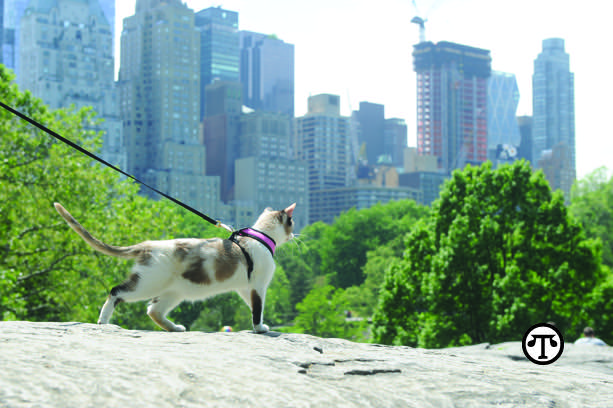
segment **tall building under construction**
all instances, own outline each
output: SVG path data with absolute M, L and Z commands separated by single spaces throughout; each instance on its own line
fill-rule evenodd
M 417 74 L 417 146 L 419 155 L 433 155 L 437 157 L 439 170 L 448 173 L 469 163 L 478 164 L 487 160 L 487 97 L 488 79 L 491 74 L 491 56 L 488 50 L 447 42 L 421 42 L 413 47 L 414 69 Z

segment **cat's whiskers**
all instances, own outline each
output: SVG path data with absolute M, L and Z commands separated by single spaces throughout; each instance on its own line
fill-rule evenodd
M 295 241 L 296 243 L 295 247 L 298 248 L 299 252 L 302 253 L 303 253 L 302 248 L 305 247 L 306 249 L 306 245 L 300 237 L 301 234 L 294 234 L 292 241 Z M 302 246 L 302 247 L 300 246 L 301 244 Z

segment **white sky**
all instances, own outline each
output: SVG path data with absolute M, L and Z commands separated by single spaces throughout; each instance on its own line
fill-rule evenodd
M 407 121 L 409 146 L 415 146 L 415 74 L 412 67 L 412 45 L 418 41 L 418 26 L 409 22 L 417 11 L 411 0 L 257 0 L 186 0 L 187 5 L 196 11 L 216 5 L 239 13 L 239 29 L 277 35 L 282 40 L 295 45 L 295 110 L 297 117 L 306 113 L 308 95 L 327 93 L 341 95 L 341 112 L 347 116 L 352 109 L 358 109 L 361 100 L 385 105 L 386 118 L 399 117 Z M 426 41 L 449 41 L 491 50 L 493 70 L 515 73 L 521 95 L 517 115 L 530 115 L 532 111 L 532 92 L 531 85 L 534 60 L 542 49 L 542 39 L 554 37 L 563 38 L 575 79 L 575 105 L 577 170 L 579 179 L 600 166 L 613 167 L 609 158 L 613 152 L 613 133 L 608 115 L 613 115 L 613 47 L 613 26 L 607 0 L 585 0 L 581 2 L 566 0 L 415 0 L 419 13 L 426 18 Z M 134 14 L 135 0 L 118 0 L 116 8 L 117 45 L 124 17 Z

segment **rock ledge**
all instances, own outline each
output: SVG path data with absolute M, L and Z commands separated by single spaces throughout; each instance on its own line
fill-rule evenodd
M 126 330 L 116 326 L 73 323 L 0 322 L 0 407 L 214 407 L 479 407 L 486 406 L 509 407 L 613 407 L 613 347 L 583 347 L 566 344 L 564 353 L 558 361 L 548 366 L 533 365 L 524 357 L 518 342 L 436 350 L 418 349 L 354 343 L 337 339 L 323 339 L 307 335 L 270 333 L 266 335 L 256 335 L 247 331 L 235 333 L 172 333 Z

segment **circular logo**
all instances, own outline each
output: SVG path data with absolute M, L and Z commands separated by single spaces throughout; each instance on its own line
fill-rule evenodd
M 524 335 L 522 341 L 522 347 L 524 355 L 532 362 L 539 365 L 547 365 L 553 363 L 562 355 L 564 348 L 564 340 L 559 330 L 553 325 L 544 323 L 540 323 L 532 326 Z

